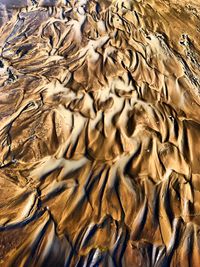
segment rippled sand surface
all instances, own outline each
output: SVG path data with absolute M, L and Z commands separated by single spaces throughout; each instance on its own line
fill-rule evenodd
M 200 1 L 152 0 L 137 1 L 105 0 L 58 1 L 54 0 L 0 0 L 0 266 L 5 267 L 76 267 L 200 267 L 200 77 Z

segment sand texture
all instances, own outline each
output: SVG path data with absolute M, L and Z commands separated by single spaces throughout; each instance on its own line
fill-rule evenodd
M 0 0 L 0 267 L 200 267 L 200 0 L 112 0 L 61 0 Z

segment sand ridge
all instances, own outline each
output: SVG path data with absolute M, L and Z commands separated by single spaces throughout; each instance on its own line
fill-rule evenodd
M 199 232 L 200 218 L 199 194 L 200 186 L 200 154 L 199 150 L 200 114 L 199 16 L 200 3 L 189 1 L 182 2 L 153 0 L 149 1 L 92 0 L 76 1 L 11 1 L 0 1 L 0 184 L 0 266 L 102 266 L 144 267 L 179 266 L 200 266 Z

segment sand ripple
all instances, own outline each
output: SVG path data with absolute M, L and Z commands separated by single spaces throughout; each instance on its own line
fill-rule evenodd
M 200 192 L 200 124 L 200 59 L 199 14 L 200 6 L 194 1 L 132 1 L 108 0 L 92 1 L 2 0 L 0 4 L 0 171 L 0 266 L 45 266 L 61 266 L 91 267 L 118 266 L 129 267 L 200 266 Z

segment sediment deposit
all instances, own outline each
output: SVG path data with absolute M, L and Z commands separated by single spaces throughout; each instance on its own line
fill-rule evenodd
M 0 266 L 57 267 L 108 267 L 116 266 L 127 267 L 200 267 L 200 93 L 200 1 L 150 0 L 136 1 L 104 0 L 60 1 L 52 0 L 30 1 L 0 0 Z

